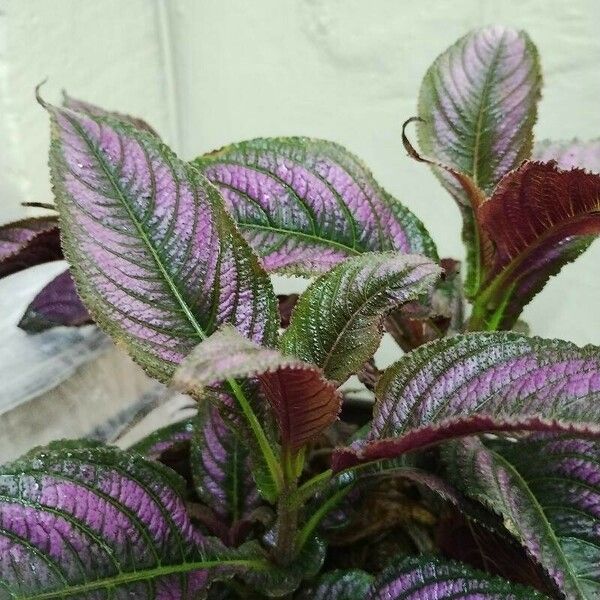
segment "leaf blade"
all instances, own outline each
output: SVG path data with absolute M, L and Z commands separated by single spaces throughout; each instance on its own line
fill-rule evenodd
M 600 538 L 598 531 L 600 516 L 595 508 L 600 497 L 600 446 L 596 441 L 573 438 L 539 437 L 514 443 L 485 445 L 477 439 L 468 439 L 448 445 L 443 452 L 450 474 L 464 491 L 502 515 L 507 529 L 517 538 L 535 560 L 541 564 L 559 589 L 569 598 L 585 600 L 595 597 L 600 592 L 600 574 L 597 566 L 600 559 Z
M 193 162 L 222 192 L 228 207 L 249 243 L 260 254 L 267 271 L 285 271 L 310 276 L 324 272 L 344 258 L 364 252 L 394 250 L 405 253 L 421 253 L 437 259 L 435 247 L 420 221 L 379 186 L 362 162 L 339 145 L 322 140 L 296 137 L 257 139 L 230 145 L 201 157 Z
M 452 438 L 492 431 L 562 431 L 597 437 L 600 433 L 598 425 L 597 402 L 600 395 L 600 353 L 597 347 L 588 346 L 580 348 L 568 342 L 530 338 L 516 334 L 496 332 L 461 335 L 427 344 L 407 355 L 387 370 L 379 380 L 376 390 L 377 402 L 368 442 L 334 452 L 334 469 L 338 470 L 363 462 L 388 458 Z
M 46 105 L 52 119 L 51 173 L 60 216 L 64 247 L 81 297 L 97 323 L 119 342 L 124 344 L 134 359 L 159 380 L 166 381 L 193 346 L 224 322 L 234 323 L 248 336 L 267 343 L 273 339 L 276 331 L 276 302 L 269 280 L 225 211 L 219 194 L 197 171 L 176 158 L 156 137 L 109 117 L 95 117 Z
M 290 324 L 280 339 L 280 347 L 285 354 L 293 355 L 322 368 L 327 378 L 342 383 L 370 359 L 379 345 L 383 332 L 383 318 L 393 309 L 409 301 L 416 300 L 432 291 L 434 283 L 441 272 L 440 268 L 431 261 L 422 256 L 381 253 L 361 256 L 348 259 L 314 281 L 300 298 L 293 312 Z

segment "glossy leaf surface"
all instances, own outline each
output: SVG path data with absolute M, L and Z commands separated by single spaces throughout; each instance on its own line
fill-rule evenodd
M 293 312 L 290 324 L 280 340 L 280 347 L 285 354 L 293 355 L 322 368 L 327 378 L 342 383 L 365 364 L 377 350 L 383 334 L 383 322 L 385 315 L 395 308 L 407 302 L 421 298 L 426 300 L 442 270 L 436 264 L 422 256 L 383 253 L 366 255 L 348 259 L 314 281 L 301 296 Z
M 90 315 L 77 294 L 74 282 L 68 269 L 50 281 L 35 297 L 29 305 L 19 323 L 20 328 L 29 332 L 39 332 L 57 326 L 80 326 L 92 322 Z
M 182 481 L 170 470 L 139 455 L 88 442 L 60 442 L 45 448 L 36 449 L 21 459 L 0 469 L 0 595 L 30 599 L 77 598 L 114 598 L 193 599 L 207 584 L 210 575 L 206 568 L 216 565 L 217 555 L 209 556 L 207 541 L 190 523 L 182 497 Z M 232 566 L 223 554 L 222 570 Z
M 221 191 L 228 207 L 249 243 L 261 257 L 267 271 L 287 271 L 310 276 L 327 270 L 346 257 L 369 251 L 383 251 L 394 250 L 405 253 L 424 254 L 436 259 L 435 247 L 420 221 L 378 185 L 371 173 L 360 160 L 339 145 L 327 141 L 299 137 L 258 139 L 234 144 L 198 158 L 194 163 Z
M 181 161 L 154 136 L 115 119 L 88 115 L 46 105 L 52 120 L 52 138 L 50 156 L 51 173 L 60 217 L 63 243 L 80 295 L 97 323 L 119 343 L 153 376 L 162 381 L 169 379 L 175 368 L 194 346 L 223 323 L 232 323 L 248 337 L 260 342 L 272 342 L 277 329 L 276 300 L 269 280 L 226 212 L 219 194 L 196 169 Z
M 530 338 L 516 334 L 496 332 L 461 335 L 427 344 L 407 355 L 383 373 L 376 388 L 377 402 L 368 443 L 360 442 L 353 447 L 334 453 L 334 464 L 336 469 L 376 459 L 389 458 L 448 439 L 488 431 L 570 431 L 592 436 L 600 435 L 598 410 L 600 394 L 600 350 L 593 346 L 580 348 L 568 342 Z
M 410 557 L 386 570 L 376 579 L 374 592 L 367 596 L 368 600 L 518 600 L 543 600 L 544 596 L 534 590 L 470 568 L 460 563 L 447 561 L 432 557 Z
M 425 154 L 472 178 L 476 185 L 489 195 L 503 175 L 529 157 L 532 146 L 532 128 L 536 118 L 536 107 L 541 87 L 541 76 L 537 50 L 525 32 L 500 26 L 492 26 L 472 31 L 460 39 L 437 58 L 425 75 L 419 95 L 419 116 L 424 120 L 419 125 L 419 146 Z M 437 170 L 445 185 L 459 202 L 468 205 L 464 192 L 447 174 Z
M 563 265 L 575 259 L 600 233 L 600 175 L 587 173 L 579 168 L 564 172 L 551 163 L 526 162 L 517 169 L 504 177 L 489 200 L 479 208 L 477 218 L 491 241 L 494 250 L 485 257 L 487 280 L 487 286 L 478 302 L 489 311 L 490 305 L 495 311 L 485 319 L 484 326 L 488 328 L 511 328 L 523 307 L 545 284 L 551 275 L 558 273 Z
M 465 492 L 501 514 L 506 527 L 524 546 L 531 556 L 543 566 L 557 587 L 568 599 L 591 600 L 600 596 L 600 444 L 594 441 L 571 438 L 544 437 L 520 442 L 491 443 L 487 446 L 474 437 L 448 445 L 443 453 L 452 477 Z
M 61 259 L 62 255 L 57 217 L 38 217 L 25 219 L 0 226 L 0 278 L 38 264 Z
M 321 371 L 314 366 L 291 357 L 286 357 L 276 350 L 260 346 L 243 337 L 234 328 L 226 327 L 214 334 L 194 350 L 177 373 L 174 383 L 182 390 L 201 398 L 206 388 L 229 379 L 248 378 L 258 378 L 263 394 L 272 408 L 278 422 L 283 443 L 296 450 L 332 423 L 337 417 L 341 404 L 341 397 L 335 385 L 325 379 Z

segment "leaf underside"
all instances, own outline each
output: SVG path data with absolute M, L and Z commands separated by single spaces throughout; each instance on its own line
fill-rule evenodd
M 0 226 L 0 278 L 33 266 L 62 258 L 57 217 L 39 217 L 25 219 Z
M 195 345 L 223 323 L 232 323 L 248 337 L 260 342 L 271 343 L 277 333 L 276 300 L 269 280 L 226 212 L 219 194 L 196 169 L 179 160 L 155 136 L 112 118 L 92 116 L 46 105 L 52 120 L 50 164 L 64 247 L 80 295 L 96 322 L 120 344 L 153 376 L 162 381 L 168 380 L 176 367 Z
M 53 279 L 39 292 L 28 306 L 18 325 L 22 329 L 29 332 L 40 332 L 58 326 L 80 326 L 91 322 L 91 318 L 76 291 L 74 282 L 68 269 Z
M 208 388 L 226 380 L 244 378 L 256 378 L 260 381 L 262 392 L 272 408 L 277 420 L 283 443 L 295 451 L 327 427 L 337 418 L 341 405 L 341 397 L 335 385 L 325 379 L 321 371 L 314 366 L 291 357 L 286 357 L 276 350 L 259 346 L 243 337 L 233 327 L 224 327 L 198 346 L 186 360 L 175 376 L 174 383 L 181 390 L 201 398 L 206 394 Z
M 448 444 L 443 453 L 451 477 L 468 494 L 502 515 L 506 527 L 519 540 L 534 559 L 542 565 L 559 590 L 570 600 L 590 600 L 600 596 L 600 444 L 596 441 L 565 437 L 539 436 L 518 442 L 499 442 L 484 444 L 477 439 L 471 438 Z
M 375 392 L 377 399 L 369 439 L 333 453 L 334 469 L 339 470 L 358 463 L 388 458 L 452 438 L 489 431 L 565 431 L 590 436 L 600 436 L 598 409 L 600 396 L 600 350 L 593 346 L 580 348 L 568 342 L 530 338 L 512 333 L 497 332 L 460 335 L 430 343 L 407 355 L 384 372 L 377 385 Z
M 435 246 L 420 221 L 378 185 L 371 173 L 361 161 L 339 145 L 321 140 L 299 137 L 255 139 L 228 146 L 200 157 L 193 162 L 223 194 L 228 208 L 248 241 L 259 254 L 267 271 L 282 271 L 311 276 L 326 271 L 345 258 L 365 252 L 398 251 L 404 253 L 423 254 L 437 260 Z
M 600 233 L 600 175 L 588 173 L 580 169 L 565 171 L 558 169 L 554 163 L 525 162 L 517 169 L 504 177 L 489 200 L 479 208 L 477 218 L 491 240 L 493 251 L 485 257 L 488 292 L 482 291 L 486 304 L 496 307 L 499 313 L 494 318 L 497 327 L 509 329 L 514 324 L 523 307 L 545 284 L 551 275 L 558 273 L 563 266 L 580 255 Z

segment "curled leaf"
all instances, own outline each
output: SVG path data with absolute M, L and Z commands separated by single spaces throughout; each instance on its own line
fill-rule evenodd
M 194 168 L 181 161 L 154 136 L 113 118 L 94 116 L 45 105 L 51 116 L 52 134 L 50 163 L 65 252 L 81 297 L 96 322 L 130 353 L 151 375 L 162 381 L 168 380 L 177 366 L 193 347 L 223 323 L 232 323 L 250 338 L 268 343 L 273 341 L 277 329 L 276 300 L 268 277 L 232 222 L 216 189 Z
M 346 257 L 365 252 L 396 250 L 405 253 L 424 254 L 432 258 L 437 258 L 435 247 L 420 221 L 378 185 L 371 173 L 359 159 L 337 144 L 321 140 L 298 137 L 257 139 L 230 145 L 196 159 L 193 163 L 218 187 L 246 239 L 261 257 L 267 271 L 287 271 L 309 276 L 326 271 Z
M 277 350 L 259 346 L 240 335 L 234 328 L 226 327 L 215 333 L 192 352 L 178 371 L 173 382 L 179 389 L 200 398 L 206 393 L 206 388 L 230 379 L 245 378 L 256 378 L 260 381 L 262 392 L 272 408 L 277 419 L 283 444 L 296 451 L 327 427 L 337 418 L 341 405 L 341 396 L 334 385 L 325 379 L 321 371 L 314 366 L 294 358 L 284 356 Z
M 56 277 L 45 286 L 35 297 L 26 310 L 18 325 L 23 330 L 36 333 L 58 326 L 80 326 L 92 322 L 90 315 L 78 296 L 73 280 L 68 269 Z
M 600 445 L 597 441 L 573 438 L 539 437 L 521 441 L 484 444 L 474 437 L 450 444 L 444 450 L 444 456 L 452 477 L 467 494 L 481 501 L 501 515 L 507 528 L 521 543 L 535 560 L 541 564 L 565 598 L 583 600 L 595 598 L 600 595 Z
M 25 219 L 0 226 L 0 278 L 38 264 L 61 259 L 62 255 L 57 217 L 40 217 Z
M 430 260 L 422 256 L 389 253 L 369 254 L 348 259 L 314 281 L 300 298 L 293 312 L 290 324 L 280 340 L 280 347 L 284 353 L 296 356 L 321 367 L 327 378 L 343 383 L 349 376 L 359 370 L 374 354 L 382 338 L 384 317 L 393 309 L 409 301 L 427 297 L 442 270 Z
M 339 470 L 358 463 L 393 457 L 449 439 L 483 432 L 546 431 L 577 432 L 587 436 L 600 436 L 598 421 L 598 400 L 600 396 L 600 350 L 592 346 L 581 348 L 567 342 L 527 337 L 511 333 L 496 332 L 461 335 L 430 343 L 407 355 L 384 372 L 380 378 L 375 392 L 377 399 L 369 440 L 335 452 L 333 457 L 334 469 Z
M 588 173 L 580 169 L 562 171 L 553 163 L 525 162 L 517 169 L 504 177 L 489 200 L 478 209 L 477 218 L 491 241 L 494 250 L 485 258 L 487 282 L 478 299 L 474 312 L 473 328 L 511 328 L 526 303 L 544 286 L 548 279 L 585 250 L 600 232 L 600 175 Z

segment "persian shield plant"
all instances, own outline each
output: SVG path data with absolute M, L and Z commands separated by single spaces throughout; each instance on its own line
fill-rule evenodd
M 461 209 L 467 254 L 465 285 L 457 261 L 441 258 L 422 223 L 383 189 L 360 160 L 336 143 L 306 138 L 264 138 L 233 144 L 186 163 L 177 157 L 145 122 L 66 97 L 61 107 L 37 97 L 51 122 L 50 168 L 57 216 L 27 219 L 0 228 L 0 275 L 65 255 L 70 268 L 39 293 L 20 323 L 28 331 L 94 321 L 153 378 L 193 397 L 199 406 L 196 417 L 166 426 L 128 450 L 89 441 L 57 441 L 0 468 L 0 598 L 178 598 L 468 599 L 599 598 L 600 589 L 600 350 L 512 331 L 523 308 L 551 277 L 588 247 L 600 230 L 600 147 L 597 142 L 534 142 L 533 129 L 542 82 L 536 47 L 524 32 L 493 26 L 467 34 L 437 58 L 422 81 L 417 117 L 407 120 L 402 140 L 410 156 L 429 165 Z M 268 274 L 293 274 L 312 279 L 302 296 L 276 298 Z M 381 372 L 372 358 L 386 329 L 399 344 L 398 361 Z M 354 402 L 344 383 L 355 374 L 375 395 L 372 415 Z M 407 124 L 415 121 L 419 148 L 412 144 Z M 465 319 L 465 298 L 472 306 Z

